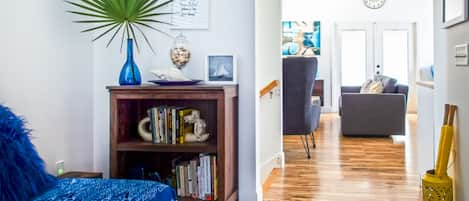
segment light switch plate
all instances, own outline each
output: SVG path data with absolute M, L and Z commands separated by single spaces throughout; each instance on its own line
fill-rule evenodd
M 461 44 L 463 45 L 459 45 L 455 46 L 455 52 L 456 66 L 469 66 L 469 45 L 467 44 Z

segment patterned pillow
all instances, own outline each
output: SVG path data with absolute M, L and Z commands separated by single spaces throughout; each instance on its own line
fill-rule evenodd
M 361 93 L 372 94 L 376 94 L 383 93 L 384 88 L 382 83 L 379 81 L 371 80 L 369 80 L 363 84 L 361 89 L 360 92 Z
M 374 81 L 370 79 L 368 80 L 363 84 L 362 85 L 360 91 L 360 93 L 367 93 L 368 90 L 370 86 L 373 82 Z
M 380 81 L 382 84 L 384 88 L 383 93 L 395 93 L 396 91 L 397 80 L 393 78 L 387 76 L 381 75 L 375 75 L 374 80 L 376 81 Z
M 31 132 L 24 126 L 24 120 L 12 113 L 9 108 L 0 105 L 0 191 L 0 200 L 11 201 L 24 201 L 29 200 L 41 194 L 56 184 L 56 179 L 44 170 L 44 164 L 42 160 L 39 156 L 29 138 Z
M 379 81 L 373 81 L 370 85 L 368 90 L 367 93 L 376 94 L 384 93 L 383 92 L 384 88 L 382 83 Z

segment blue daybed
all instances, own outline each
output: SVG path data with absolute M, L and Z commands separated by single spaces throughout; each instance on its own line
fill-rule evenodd
M 10 109 L 4 106 L 0 105 L 0 201 L 25 201 L 29 200 L 38 201 L 99 201 L 103 200 L 110 201 L 176 201 L 175 191 L 169 186 L 157 182 L 138 180 L 126 180 L 82 179 L 76 178 L 58 179 L 52 176 L 45 171 L 43 162 L 30 140 L 30 130 L 24 126 L 24 120 L 15 115 Z

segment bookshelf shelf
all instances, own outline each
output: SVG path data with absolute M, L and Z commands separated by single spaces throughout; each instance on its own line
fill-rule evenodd
M 199 199 L 195 199 L 188 197 L 178 197 L 178 201 L 201 201 Z
M 237 155 L 238 151 L 237 115 L 238 107 L 238 85 L 210 85 L 176 86 L 168 87 L 153 85 L 143 85 L 141 86 L 111 86 L 107 87 L 110 93 L 110 178 L 135 178 L 135 172 L 144 173 L 143 178 L 147 177 L 151 173 L 157 172 L 161 178 L 166 179 L 177 178 L 174 176 L 180 174 L 179 180 L 174 180 L 187 182 L 191 179 L 182 175 L 193 175 L 198 178 L 193 170 L 198 169 L 205 171 L 200 177 L 206 182 L 201 184 L 213 183 L 208 188 L 199 187 L 205 195 L 211 195 L 219 201 L 238 201 L 238 173 L 237 169 L 238 159 Z M 200 117 L 206 121 L 206 131 L 211 134 L 209 141 L 205 143 L 161 144 L 155 144 L 141 140 L 137 133 L 139 121 L 148 116 L 149 109 L 158 107 L 187 108 L 200 110 Z M 189 197 L 177 197 L 181 201 L 200 201 Z M 195 163 L 187 163 L 196 160 L 201 159 Z M 202 166 L 202 159 L 206 158 L 205 162 Z M 185 189 L 193 189 L 193 186 Z M 143 166 L 144 171 L 140 171 Z
M 181 144 L 154 144 L 149 142 L 133 141 L 128 142 L 117 143 L 117 151 L 129 151 L 152 152 L 172 152 L 193 153 L 217 153 L 217 146 L 213 144 L 203 143 Z

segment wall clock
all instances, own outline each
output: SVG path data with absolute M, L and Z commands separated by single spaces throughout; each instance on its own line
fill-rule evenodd
M 384 6 L 385 2 L 385 0 L 364 0 L 364 4 L 369 8 L 374 9 L 378 9 Z

